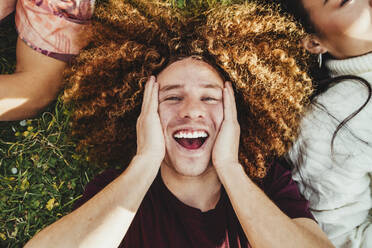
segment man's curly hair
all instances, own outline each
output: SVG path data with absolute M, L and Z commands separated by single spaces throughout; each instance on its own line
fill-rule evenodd
M 74 103 L 73 126 L 73 134 L 80 139 L 79 148 L 88 147 L 92 157 L 100 162 L 119 163 L 125 167 L 136 153 L 136 120 L 140 113 L 144 85 L 149 75 L 156 75 L 168 65 L 177 59 L 191 56 L 198 57 L 215 67 L 227 81 L 231 81 L 235 91 L 241 133 L 239 158 L 247 173 L 253 180 L 261 180 L 266 174 L 267 168 L 273 159 L 286 153 L 297 136 L 300 119 L 308 103 L 308 98 L 312 91 L 311 81 L 305 72 L 307 68 L 307 53 L 298 45 L 304 34 L 292 20 L 280 13 L 275 5 L 263 5 L 255 1 L 226 4 L 215 4 L 192 16 L 187 14 L 165 2 L 154 0 L 111 0 L 96 8 L 92 31 L 89 35 L 90 43 L 77 58 L 67 73 L 69 85 L 64 94 L 64 99 Z

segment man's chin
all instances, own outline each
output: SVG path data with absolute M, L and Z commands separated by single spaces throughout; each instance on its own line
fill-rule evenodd
M 210 162 L 206 162 L 202 163 L 201 161 L 189 160 L 191 161 L 174 161 L 172 164 L 171 160 L 167 160 L 167 156 L 162 165 L 162 166 L 166 166 L 170 170 L 176 174 L 181 176 L 192 177 L 197 177 L 204 174 L 213 168 L 212 164 Z

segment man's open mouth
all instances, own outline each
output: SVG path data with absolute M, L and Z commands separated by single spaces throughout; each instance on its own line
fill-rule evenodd
M 208 137 L 209 136 L 207 132 L 203 130 L 192 131 L 186 130 L 179 130 L 173 134 L 174 139 L 182 146 L 187 149 L 193 150 L 198 149 L 204 144 Z

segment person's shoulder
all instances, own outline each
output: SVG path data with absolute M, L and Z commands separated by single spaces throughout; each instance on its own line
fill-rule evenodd
M 287 162 L 285 160 L 279 159 L 281 160 L 276 160 L 271 162 L 268 167 L 266 176 L 265 176 L 259 184 L 259 186 L 265 193 L 267 195 L 271 198 L 275 196 L 277 192 L 284 188 L 288 187 L 292 188 L 295 185 L 292 179 L 291 169 L 291 165 Z
M 307 200 L 301 195 L 296 182 L 292 179 L 292 175 L 290 169 L 290 165 L 284 160 L 277 160 L 272 162 L 269 168 L 266 176 L 263 180 L 261 188 L 265 193 L 285 214 L 291 218 L 307 218 L 314 219 L 309 209 L 309 204 Z
M 262 182 L 262 188 L 263 190 L 267 188 L 268 188 L 279 179 L 284 177 L 288 177 L 291 178 L 291 166 L 288 162 L 283 159 L 279 159 L 281 160 L 276 160 L 272 161 L 268 167 L 267 173 Z
M 353 112 L 361 106 L 365 102 L 368 97 L 368 89 L 364 84 L 356 80 L 346 79 L 334 84 L 326 91 L 315 98 L 313 103 L 319 106 L 319 104 L 323 108 L 313 108 L 317 115 L 321 111 L 325 111 L 335 116 L 341 118 L 347 116 Z
M 87 184 L 87 188 L 90 185 L 94 185 L 97 187 L 104 187 L 118 177 L 122 172 L 121 170 L 115 169 L 107 169 L 96 176 Z
M 95 195 L 104 188 L 110 183 L 118 177 L 122 172 L 122 171 L 115 169 L 107 169 L 93 178 L 86 186 L 84 192 L 82 196 L 74 205 L 74 209 L 76 209 L 82 205 Z

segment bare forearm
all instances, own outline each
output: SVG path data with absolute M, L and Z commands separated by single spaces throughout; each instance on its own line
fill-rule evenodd
M 268 248 L 277 247 L 279 243 L 281 247 L 299 247 L 299 243 L 301 247 L 333 247 L 330 242 L 314 221 L 303 219 L 291 219 L 282 212 L 246 175 L 242 167 L 238 163 L 222 171 L 218 172 L 220 179 L 224 186 L 229 196 L 231 202 L 244 231 L 252 247 Z
M 0 121 L 6 121 L 23 119 L 31 117 L 35 115 L 52 101 L 56 96 L 62 85 L 62 81 L 63 73 L 66 63 L 44 55 L 35 51 L 26 45 L 22 40 L 18 40 L 17 45 L 17 68 L 15 74 L 4 75 L 0 75 Z
M 16 73 L 9 75 L 0 75 L 0 121 L 20 120 L 34 116 L 51 102 L 57 95 L 59 88 L 53 88 L 45 82 L 45 86 L 40 84 L 41 80 L 38 80 L 27 73 Z M 59 80 L 59 84 L 61 84 L 61 77 L 54 80 Z
M 88 247 L 92 248 L 97 247 L 118 247 L 130 225 L 147 191 L 157 174 L 160 163 L 157 166 L 154 162 L 142 157 L 135 157 L 125 172 L 116 179 L 90 200 L 75 211 L 66 216 L 43 230 L 27 243 L 26 248 L 39 247 L 37 248 L 50 247 L 52 243 L 54 247 Z

